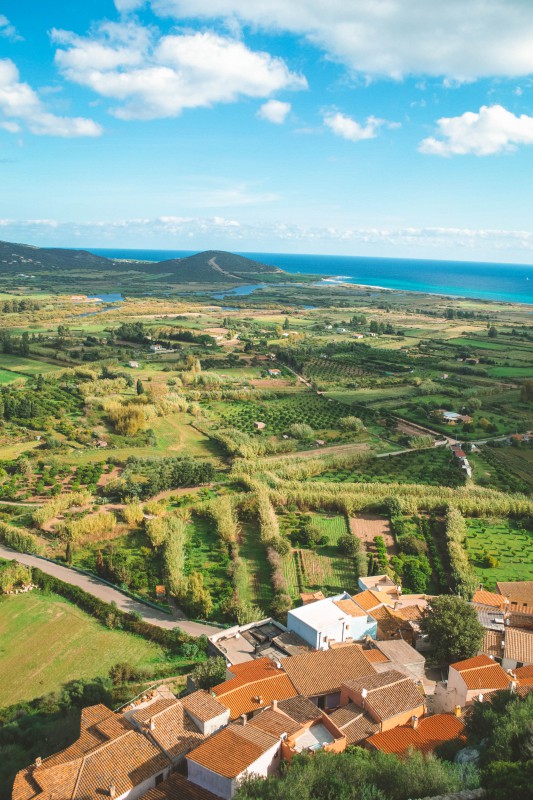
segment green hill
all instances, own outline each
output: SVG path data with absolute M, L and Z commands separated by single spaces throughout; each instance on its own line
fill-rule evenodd
M 221 283 L 236 282 L 241 283 L 251 278 L 256 280 L 259 275 L 274 274 L 284 275 L 283 271 L 278 268 L 260 263 L 242 256 L 223 251 L 205 251 L 188 257 L 160 262 L 150 270 L 165 273 L 170 280 L 175 283 L 194 282 Z

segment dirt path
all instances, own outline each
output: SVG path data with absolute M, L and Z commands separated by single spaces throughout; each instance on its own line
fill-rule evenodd
M 323 456 L 347 454 L 354 453 L 358 451 L 370 450 L 367 443 L 350 443 L 348 444 L 327 446 L 323 447 L 317 447 L 311 450 L 298 451 L 294 451 L 287 453 L 280 453 L 263 457 L 260 461 L 265 462 L 272 461 L 284 458 L 288 459 L 292 458 L 300 458 L 309 459 Z
M 120 610 L 129 613 L 135 612 L 140 614 L 145 622 L 163 628 L 171 629 L 178 628 L 193 636 L 211 635 L 220 631 L 218 627 L 206 624 L 180 619 L 152 608 L 141 601 L 131 599 L 117 589 L 107 585 L 94 576 L 90 576 L 69 568 L 33 555 L 19 553 L 0 544 L 0 557 L 10 560 L 15 560 L 28 566 L 35 567 L 52 576 L 64 582 L 78 587 L 107 603 L 115 603 Z

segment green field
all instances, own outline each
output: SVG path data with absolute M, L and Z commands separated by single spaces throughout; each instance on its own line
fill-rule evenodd
M 53 595 L 44 595 L 36 591 L 28 594 L 0 598 L 0 673 L 2 677 L 0 688 L 0 706 L 10 705 L 54 691 L 70 680 L 87 679 L 107 675 L 111 666 L 118 662 L 127 662 L 139 666 L 157 663 L 163 655 L 159 647 L 129 633 L 107 629 L 70 603 Z
M 2 353 L 0 356 L 0 369 L 2 369 L 23 375 L 30 376 L 55 372 L 65 368 L 63 367 L 34 359 L 20 356 Z
M 351 561 L 340 554 L 337 545 L 339 538 L 348 532 L 345 518 L 341 516 L 328 516 L 320 514 L 311 514 L 312 518 L 329 540 L 327 544 L 321 545 L 314 550 L 296 546 L 283 560 L 283 571 L 288 583 L 291 597 L 296 598 L 300 592 L 321 590 L 327 595 L 346 591 L 355 591 L 357 587 L 357 580 Z M 291 514 L 281 519 L 285 531 L 290 531 L 294 526 Z
M 259 531 L 255 522 L 244 522 L 242 526 L 242 535 L 239 550 L 239 555 L 246 567 L 245 578 L 237 587 L 240 599 L 248 601 L 258 606 L 266 616 L 273 598 L 273 593 L 271 581 L 271 571 L 266 555 L 266 549 L 259 537 Z
M 511 520 L 505 519 L 500 520 L 468 519 L 467 524 L 468 532 L 466 542 L 467 552 L 476 572 L 486 589 L 494 589 L 497 581 L 522 581 L 533 580 L 533 532 L 524 530 Z M 484 566 L 483 559 L 486 554 L 495 557 L 499 562 L 498 566 L 492 567 Z
M 227 572 L 230 563 L 227 551 L 222 548 L 215 526 L 209 518 L 193 515 L 191 522 L 187 526 L 188 538 L 186 546 L 186 560 L 185 565 L 186 573 L 201 572 L 204 577 L 204 584 L 211 594 L 214 606 L 212 615 L 216 618 L 219 602 L 225 598 L 230 588 L 230 582 Z

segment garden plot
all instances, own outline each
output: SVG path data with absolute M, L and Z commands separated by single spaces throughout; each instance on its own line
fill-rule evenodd
M 350 413 L 346 406 L 334 401 L 309 393 L 301 393 L 262 402 L 242 402 L 238 404 L 226 405 L 221 409 L 221 413 L 226 423 L 242 431 L 253 434 L 256 430 L 255 422 L 260 421 L 265 423 L 267 432 L 271 434 L 281 434 L 286 432 L 293 423 L 305 423 L 309 425 L 316 431 L 334 429 L 338 429 L 339 419 L 346 416 Z
M 516 522 L 506 519 L 497 520 L 477 519 L 468 519 L 467 527 L 466 549 L 477 574 L 486 589 L 493 589 L 497 581 L 518 581 L 533 580 L 533 532 L 524 529 Z
M 389 558 L 397 553 L 397 549 L 394 538 L 391 532 L 389 520 L 384 517 L 378 515 L 368 514 L 363 514 L 350 518 L 350 529 L 351 533 L 363 542 L 368 553 L 375 553 L 376 551 L 374 540 L 376 536 L 380 536 L 384 539 L 387 550 L 387 554 Z
M 266 555 L 266 549 L 264 543 L 260 539 L 256 522 L 244 522 L 241 527 L 242 532 L 239 547 L 239 555 L 245 567 L 245 573 L 237 588 L 240 599 L 248 601 L 259 607 L 262 611 L 266 613 L 273 598 L 270 570 Z

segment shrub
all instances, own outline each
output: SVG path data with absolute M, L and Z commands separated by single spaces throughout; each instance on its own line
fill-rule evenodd
M 0 540 L 5 545 L 19 552 L 34 554 L 41 554 L 42 548 L 36 537 L 28 531 L 16 527 L 4 522 L 0 521 Z

